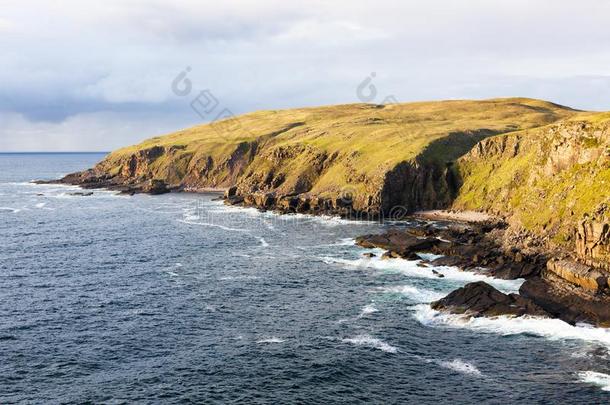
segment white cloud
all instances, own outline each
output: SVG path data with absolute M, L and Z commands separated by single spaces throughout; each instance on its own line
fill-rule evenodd
M 15 27 L 13 23 L 10 21 L 6 19 L 0 18 L 0 32 L 1 32 L 5 33 L 13 31 Z
M 430 1 L 400 0 L 375 0 L 356 2 L 349 0 L 294 2 L 275 0 L 249 0 L 222 2 L 215 0 L 149 0 L 89 2 L 66 0 L 59 3 L 33 0 L 0 2 L 0 111 L 17 113 L 31 120 L 61 120 L 98 113 L 122 111 L 112 124 L 146 121 L 143 117 L 148 108 L 150 120 L 172 128 L 179 116 L 189 122 L 188 103 L 172 94 L 169 83 L 186 65 L 193 68 L 189 77 L 197 89 L 210 88 L 233 112 L 356 101 L 355 88 L 369 72 L 377 72 L 376 85 L 383 94 L 394 94 L 400 100 L 509 96 L 538 96 L 582 108 L 610 109 L 610 97 L 595 89 L 594 80 L 608 81 L 610 61 L 610 26 L 605 22 L 610 12 L 610 2 L 599 0 L 495 0 Z M 15 149 L 21 140 L 5 132 Z M 42 132 L 27 139 L 49 137 Z
M 150 137 L 167 133 L 180 129 L 184 125 L 193 125 L 194 121 L 184 117 L 157 117 L 146 115 L 130 115 L 112 112 L 85 113 L 72 116 L 60 122 L 32 122 L 21 114 L 0 112 L 0 151 L 108 151 L 139 142 Z

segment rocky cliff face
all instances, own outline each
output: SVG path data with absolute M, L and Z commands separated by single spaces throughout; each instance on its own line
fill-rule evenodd
M 526 99 L 500 99 L 481 101 L 457 101 L 387 105 L 383 106 L 358 104 L 295 110 L 258 112 L 234 118 L 240 124 L 231 126 L 205 125 L 146 141 L 141 144 L 115 151 L 91 170 L 67 176 L 63 181 L 90 187 L 111 187 L 129 192 L 198 191 L 209 189 L 232 189 L 227 195 L 227 202 L 292 212 L 328 213 L 375 218 L 381 215 L 397 218 L 415 210 L 448 206 L 455 196 L 460 182 L 452 163 L 481 140 L 493 135 L 545 125 L 575 115 L 573 110 L 542 101 Z
M 452 207 L 458 209 L 470 209 L 486 211 L 506 218 L 515 231 L 521 230 L 543 239 L 549 247 L 558 246 L 573 249 L 578 246 L 580 256 L 592 262 L 599 259 L 604 260 L 608 258 L 606 220 L 595 214 L 610 201 L 610 115 L 601 114 L 593 117 L 579 117 L 541 128 L 488 138 L 479 143 L 457 163 L 462 185 Z
M 610 271 L 610 219 L 607 215 L 607 205 L 602 205 L 598 211 L 591 217 L 587 217 L 578 224 L 576 234 L 576 253 L 578 258 L 583 262 L 589 265 Z

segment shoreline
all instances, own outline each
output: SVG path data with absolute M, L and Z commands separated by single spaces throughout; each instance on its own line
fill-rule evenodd
M 410 213 L 402 212 L 400 217 L 387 219 L 391 221 L 405 221 L 409 228 L 400 230 L 396 227 L 381 235 L 365 235 L 357 238 L 357 244 L 363 247 L 375 247 L 387 250 L 383 257 L 394 258 L 415 259 L 417 253 L 431 253 L 443 256 L 431 261 L 429 265 L 443 265 L 457 267 L 463 271 L 484 272 L 498 278 L 513 279 L 521 277 L 527 279 L 519 293 L 506 296 L 480 285 L 468 285 L 453 292 L 441 300 L 430 305 L 451 313 L 470 313 L 474 316 L 485 316 L 487 310 L 482 310 L 470 302 L 465 306 L 464 297 L 471 296 L 480 304 L 480 297 L 491 296 L 495 299 L 485 301 L 486 308 L 494 307 L 493 315 L 516 314 L 512 308 L 518 307 L 521 315 L 546 313 L 550 319 L 559 318 L 571 324 L 586 322 L 600 326 L 610 326 L 610 295 L 601 289 L 592 292 L 586 288 L 591 282 L 579 282 L 584 277 L 571 271 L 571 267 L 565 266 L 555 272 L 555 267 L 548 265 L 557 253 L 542 249 L 527 252 L 513 245 L 507 252 L 502 239 L 506 226 L 502 219 L 482 212 L 445 210 L 427 210 Z M 134 184 L 117 184 L 116 179 L 101 178 L 88 171 L 68 175 L 61 180 L 33 182 L 37 184 L 66 184 L 78 186 L 84 189 L 105 189 L 131 195 L 142 193 L 154 195 L 177 192 L 197 194 L 214 194 L 227 205 L 256 208 L 262 211 L 271 211 L 279 215 L 292 214 L 307 214 L 315 216 L 335 216 L 346 220 L 373 221 L 386 220 L 381 214 L 365 212 L 353 212 L 351 205 L 308 195 L 278 197 L 261 193 L 250 194 L 244 197 L 235 195 L 235 188 L 206 187 L 198 188 L 192 187 L 170 188 L 162 180 L 151 180 Z M 441 221 L 448 223 L 445 230 L 432 227 L 430 222 Z M 415 224 L 406 221 L 414 218 Z
M 483 212 L 475 211 L 463 211 L 441 210 L 426 210 L 424 211 L 417 211 L 413 213 L 414 217 L 428 220 L 439 221 L 445 221 L 469 223 L 482 223 L 490 221 L 497 221 L 501 220 L 500 218 Z

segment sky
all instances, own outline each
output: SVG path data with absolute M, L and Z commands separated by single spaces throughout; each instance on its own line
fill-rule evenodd
M 580 109 L 610 111 L 610 2 L 603 0 L 417 0 L 309 0 L 305 1 L 269 0 L 196 0 L 14 1 L 0 0 L 0 151 L 108 151 L 152 137 L 222 117 L 257 110 L 360 102 L 383 103 L 387 98 L 401 102 L 428 100 L 505 97 L 515 96 L 541 98 Z

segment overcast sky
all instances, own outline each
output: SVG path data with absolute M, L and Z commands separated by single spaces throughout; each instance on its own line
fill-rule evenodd
M 380 102 L 390 95 L 401 101 L 518 96 L 541 98 L 582 109 L 610 110 L 610 2 L 605 0 L 436 0 L 428 1 L 383 0 L 365 1 L 343 0 L 170 1 L 154 0 L 54 1 L 0 0 L 0 151 L 105 151 L 208 120 L 225 111 L 238 112 L 365 101 Z M 206 88 L 218 103 L 211 113 L 211 103 L 197 114 L 189 105 Z M 358 86 L 369 77 L 378 94 L 371 94 L 367 85 L 359 94 Z M 187 74 L 173 86 L 173 82 L 183 71 Z

